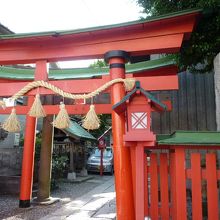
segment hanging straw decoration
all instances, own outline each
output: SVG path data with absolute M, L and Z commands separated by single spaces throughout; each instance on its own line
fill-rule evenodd
M 49 89 L 55 93 L 60 95 L 66 98 L 75 99 L 88 99 L 93 97 L 99 94 L 104 91 L 111 86 L 116 83 L 124 83 L 125 89 L 126 91 L 130 91 L 134 87 L 135 83 L 135 79 L 131 78 L 124 79 L 122 78 L 118 78 L 110 81 L 101 86 L 94 91 L 90 93 L 86 94 L 73 94 L 66 92 L 59 88 L 47 82 L 43 81 L 34 81 L 29 83 L 25 86 L 19 91 L 11 97 L 12 100 L 16 100 L 20 97 L 25 95 L 26 93 L 35 88 L 43 87 L 44 88 Z M 89 111 L 86 116 L 83 120 L 83 127 L 89 130 L 96 129 L 100 127 L 100 120 L 96 114 L 94 105 L 91 105 Z M 55 127 L 62 129 L 69 127 L 70 121 L 68 114 L 63 103 L 60 103 L 60 111 L 57 116 L 53 123 Z M 36 94 L 35 100 L 29 112 L 29 115 L 35 117 L 45 117 L 46 115 L 42 105 L 40 101 L 40 96 Z M 20 130 L 20 125 L 18 121 L 15 113 L 15 109 L 13 109 L 11 114 L 4 124 L 4 129 L 8 131 L 16 132 L 16 131 Z M 5 102 L 0 99 L 0 106 L 5 107 Z
M 4 110 L 6 107 L 6 103 L 2 100 L 0 100 L 0 105 Z
M 21 126 L 19 121 L 17 117 L 15 108 L 12 108 L 11 114 L 9 116 L 2 125 L 2 128 L 7 131 L 10 132 L 19 132 L 21 130 Z
M 41 103 L 40 96 L 39 94 L 36 94 L 35 99 L 31 108 L 28 114 L 33 117 L 39 118 L 47 116 L 46 115 L 46 114 Z
M 134 87 L 135 83 L 135 79 L 131 78 L 124 79 L 120 78 L 116 78 L 118 79 L 114 79 L 106 83 L 92 92 L 87 94 L 81 95 L 83 94 L 73 94 L 66 92 L 55 86 L 47 82 L 43 81 L 34 81 L 29 83 L 25 86 L 19 91 L 11 97 L 14 101 L 15 100 L 24 95 L 32 89 L 41 87 L 49 89 L 55 93 L 60 95 L 66 98 L 75 99 L 88 99 L 93 97 L 99 94 L 111 86 L 116 83 L 124 83 L 126 91 L 129 91 Z
M 135 79 L 133 78 L 126 78 L 128 79 L 124 79 L 124 84 L 126 92 L 127 91 L 129 91 L 133 89 L 135 85 Z
M 100 126 L 100 120 L 97 115 L 95 111 L 95 107 L 92 103 L 92 105 L 90 105 L 90 109 L 89 112 L 88 112 L 83 120 L 82 126 L 86 129 L 90 130 L 94 130 L 99 128 Z
M 65 105 L 62 101 L 60 104 L 60 110 L 56 118 L 53 122 L 53 126 L 60 129 L 64 129 L 69 127 L 70 123 L 70 121 L 68 113 L 65 107 Z

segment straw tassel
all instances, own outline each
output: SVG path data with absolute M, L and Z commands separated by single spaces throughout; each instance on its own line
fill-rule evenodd
M 53 123 L 54 127 L 61 129 L 64 129 L 69 127 L 70 123 L 70 121 L 69 116 L 65 107 L 65 103 L 64 105 L 61 101 L 60 106 L 60 110 L 56 118 Z
M 100 126 L 100 120 L 97 115 L 95 111 L 95 107 L 94 105 L 90 105 L 90 109 L 89 111 L 83 120 L 82 126 L 87 129 L 90 130 L 94 130 L 99 128 Z
M 2 100 L 0 100 L 0 105 L 4 110 L 6 107 L 6 105 L 4 101 Z
M 127 91 L 129 91 L 133 89 L 135 85 L 135 79 L 133 78 L 128 78 L 124 80 L 124 84 L 126 92 Z
M 9 116 L 2 125 L 2 128 L 7 131 L 10 132 L 19 132 L 21 130 L 21 126 L 19 121 L 17 117 L 15 108 L 13 108 L 10 115 Z
M 33 117 L 39 118 L 47 116 L 46 115 L 46 114 L 41 103 L 40 96 L 39 94 L 36 94 L 35 99 L 31 108 L 28 114 Z

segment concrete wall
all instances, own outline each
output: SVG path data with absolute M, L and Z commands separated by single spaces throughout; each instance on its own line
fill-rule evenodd
M 6 137 L 4 140 L 0 140 L 0 149 L 3 148 L 13 148 L 15 144 L 15 133 L 8 133 L 7 139 Z M 19 115 L 21 116 L 18 116 L 22 128 L 20 134 L 21 138 L 23 135 L 24 128 L 25 122 L 25 116 L 23 115 Z M 4 120 L 9 116 L 7 115 L 0 115 L 0 121 L 1 123 L 5 121 Z
M 0 140 L 0 175 L 6 176 L 6 175 L 10 176 L 15 175 L 20 175 L 21 173 L 22 158 L 23 146 L 15 146 L 15 138 L 16 134 L 14 133 L 8 133 L 8 137 L 3 140 Z M 25 120 L 25 116 L 23 115 L 18 116 L 22 129 L 20 133 L 20 138 L 23 138 L 24 134 Z M 0 122 L 3 122 L 7 116 L 8 115 L 0 115 Z M 40 130 L 42 126 L 42 119 L 41 121 L 40 119 L 38 124 L 37 129 Z
M 17 147 L 15 148 L 0 148 L 0 175 L 2 176 L 4 176 L 9 175 L 7 176 L 19 175 L 21 174 L 21 170 L 22 154 L 23 148 Z
M 19 194 L 20 190 L 20 176 L 0 176 L 0 194 L 17 194 L 15 195 Z

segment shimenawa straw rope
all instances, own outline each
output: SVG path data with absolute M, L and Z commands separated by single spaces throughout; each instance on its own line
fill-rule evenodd
M 11 97 L 10 99 L 15 100 L 24 95 L 31 90 L 35 88 L 43 87 L 49 89 L 65 98 L 76 99 L 87 99 L 92 98 L 105 90 L 109 87 L 116 83 L 120 83 L 120 82 L 124 83 L 126 91 L 130 90 L 134 87 L 135 79 L 131 78 L 124 79 L 119 78 L 110 81 L 106 83 L 94 91 L 90 93 L 86 94 L 73 94 L 66 92 L 59 88 L 47 82 L 43 81 L 34 81 L 28 84 L 23 88 Z M 91 105 L 89 111 L 86 116 L 83 120 L 83 127 L 87 129 L 91 130 L 99 128 L 100 124 L 99 118 L 96 114 L 94 105 Z M 53 123 L 55 127 L 62 129 L 69 127 L 70 120 L 67 112 L 63 103 L 60 103 L 60 111 L 57 116 Z M 45 112 L 41 103 L 39 94 L 37 94 L 34 102 L 28 114 L 33 117 L 44 117 L 46 116 Z M 16 115 L 14 108 L 11 114 L 6 121 L 5 130 L 13 132 L 17 131 L 21 128 Z M 5 107 L 5 102 L 0 99 L 0 106 Z

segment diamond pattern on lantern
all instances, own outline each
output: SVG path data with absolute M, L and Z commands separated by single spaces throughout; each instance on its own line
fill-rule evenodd
M 146 129 L 147 127 L 147 113 L 145 112 L 134 112 L 136 113 L 131 113 L 131 121 L 132 129 Z

